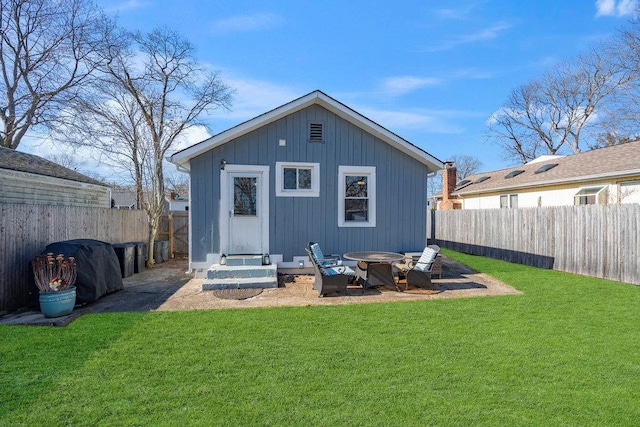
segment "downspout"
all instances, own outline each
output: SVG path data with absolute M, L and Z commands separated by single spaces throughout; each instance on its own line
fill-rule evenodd
M 430 221 L 427 221 L 427 225 L 429 225 L 431 229 L 429 231 L 430 238 L 435 241 L 435 232 L 434 221 L 433 216 Z M 432 172 L 428 172 L 427 175 L 427 180 L 431 178 L 433 178 L 437 175 L 438 171 L 434 171 Z M 429 208 L 427 214 L 430 216 L 432 216 L 431 208 L 430 210 Z M 429 238 L 427 235 L 427 243 L 429 243 Z M 429 194 L 427 194 L 428 198 L 429 201 Z

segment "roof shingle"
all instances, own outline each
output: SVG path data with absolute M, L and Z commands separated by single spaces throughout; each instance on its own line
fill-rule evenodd
M 4 169 L 30 173 L 40 175 L 63 179 L 107 187 L 110 186 L 106 184 L 46 159 L 33 155 L 2 147 L 0 147 L 0 169 Z
M 452 195 L 463 195 L 488 192 L 506 189 L 525 188 L 556 184 L 566 182 L 586 181 L 601 178 L 611 178 L 622 177 L 640 174 L 640 140 L 638 141 L 598 149 L 563 157 L 558 157 L 541 162 L 530 163 L 509 168 L 490 172 L 481 172 L 464 178 L 472 183 L 457 188 Z M 541 168 L 553 164 L 558 165 L 542 172 L 534 173 Z M 511 173 L 520 170 L 524 172 L 515 175 Z M 489 178 L 482 181 L 478 179 L 485 176 Z

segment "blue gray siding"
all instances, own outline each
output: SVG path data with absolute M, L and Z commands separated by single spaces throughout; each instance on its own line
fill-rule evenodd
M 220 252 L 219 243 L 220 162 L 223 158 L 228 164 L 265 165 L 270 167 L 270 225 L 270 254 L 282 254 L 285 262 L 292 261 L 292 256 L 304 256 L 304 246 L 310 241 L 319 241 L 326 253 L 367 250 L 404 251 L 420 251 L 426 244 L 427 178 L 427 167 L 353 124 L 317 105 L 313 105 L 213 149 L 191 160 L 192 262 L 206 262 L 207 254 Z M 376 167 L 377 193 L 377 228 L 338 228 L 338 169 L 339 165 Z M 320 164 L 320 197 L 275 197 L 275 165 L 276 161 L 295 162 L 315 162 Z M 325 125 L 325 143 L 308 143 L 307 130 L 309 121 L 322 121 Z M 285 148 L 278 145 L 279 139 L 287 139 Z

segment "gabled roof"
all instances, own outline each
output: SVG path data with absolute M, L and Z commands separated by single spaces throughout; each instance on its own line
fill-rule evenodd
M 492 192 L 531 188 L 568 183 L 579 183 L 607 179 L 616 180 L 640 175 L 640 141 L 627 143 L 598 149 L 563 157 L 555 157 L 510 168 L 489 172 L 478 173 L 465 178 L 471 183 L 456 188 L 452 194 L 461 196 Z M 480 177 L 489 177 L 482 181 L 478 183 Z M 514 175 L 515 171 L 523 171 Z
M 108 185 L 80 173 L 38 156 L 21 152 L 3 147 L 0 147 L 0 169 L 4 169 L 69 180 L 84 183 L 108 187 Z
M 191 159 L 209 150 L 224 144 L 232 140 L 295 112 L 315 104 L 319 105 L 351 123 L 367 131 L 395 148 L 412 157 L 427 166 L 429 170 L 436 171 L 443 168 L 443 162 L 411 143 L 320 91 L 317 90 L 227 130 L 220 133 L 190 147 L 177 152 L 167 159 L 178 166 L 188 170 Z
M 136 192 L 133 190 L 119 189 L 113 189 L 111 195 L 113 202 L 114 206 L 117 207 L 127 206 L 128 207 L 136 208 Z

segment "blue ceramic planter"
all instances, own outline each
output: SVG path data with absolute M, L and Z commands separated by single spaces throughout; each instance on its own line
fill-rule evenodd
M 74 286 L 65 290 L 54 292 L 40 292 L 39 296 L 40 308 L 43 315 L 50 318 L 60 317 L 71 313 L 75 305 L 76 297 L 76 287 Z

